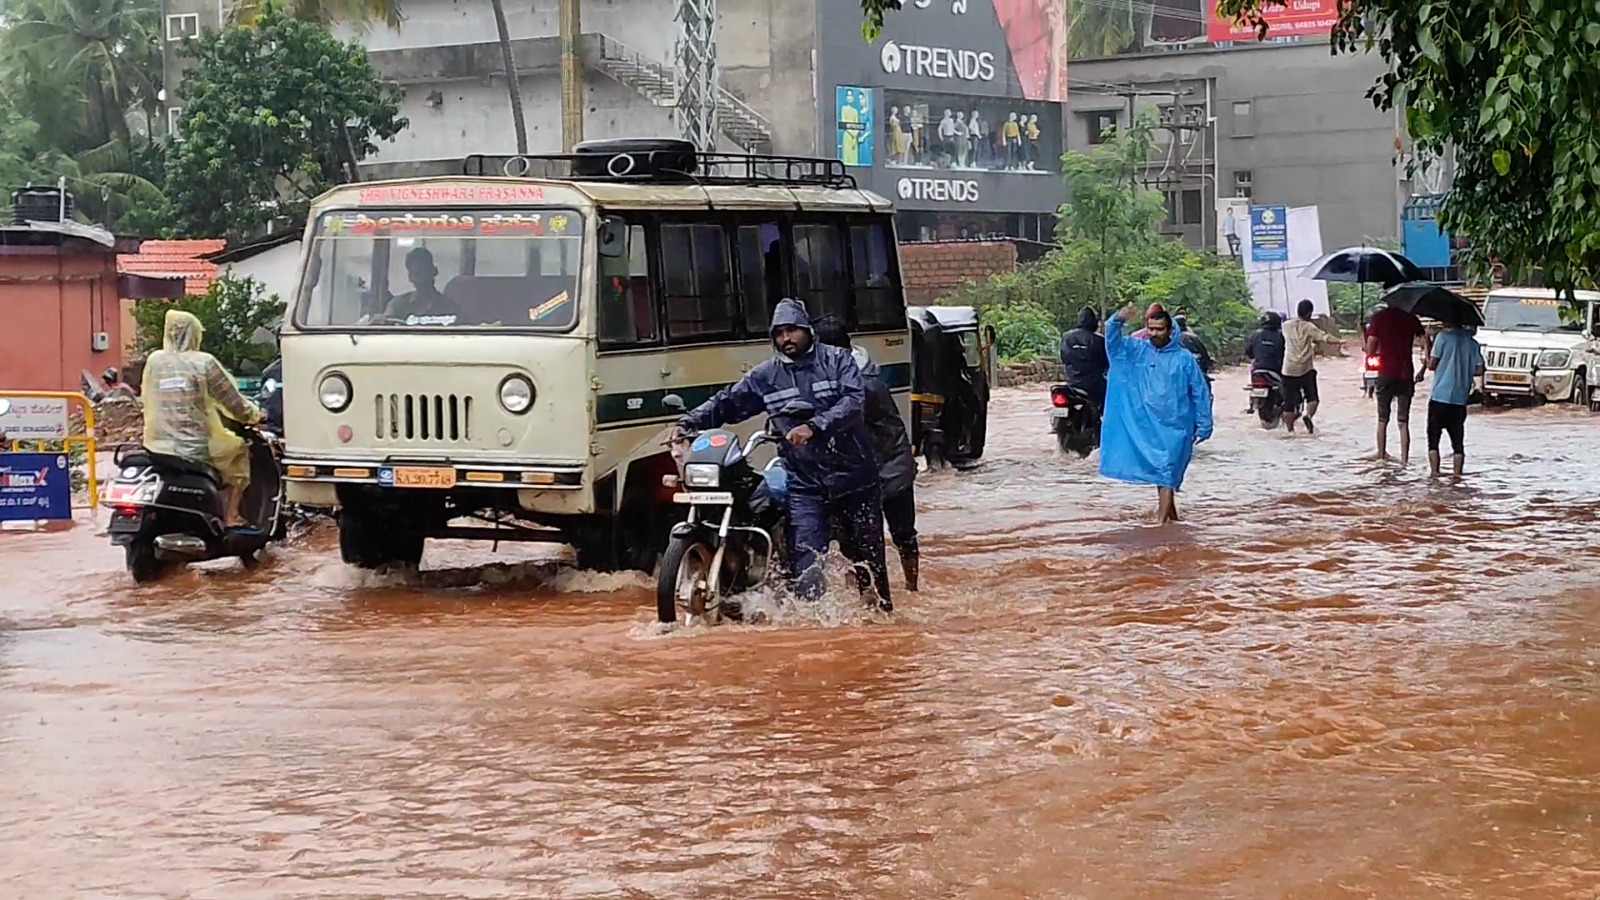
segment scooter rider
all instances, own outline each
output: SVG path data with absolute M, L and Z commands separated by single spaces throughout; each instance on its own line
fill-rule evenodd
M 1077 328 L 1062 336 L 1060 348 L 1060 355 L 1067 384 L 1083 391 L 1095 401 L 1097 412 L 1104 409 L 1109 362 L 1103 337 L 1097 333 L 1099 318 L 1094 310 L 1086 307 L 1080 310 Z
M 1215 364 L 1203 340 L 1189 327 L 1186 315 L 1180 311 L 1173 319 L 1174 326 L 1179 330 L 1178 339 L 1182 347 L 1188 350 L 1195 356 L 1203 374 L 1209 375 L 1215 370 Z
M 680 419 L 679 428 L 701 430 L 733 424 L 765 412 L 787 433 L 778 450 L 788 469 L 786 542 L 798 592 L 805 599 L 818 599 L 825 587 L 819 559 L 835 536 L 849 560 L 866 564 L 876 585 L 879 609 L 891 610 L 884 543 L 882 498 L 877 460 L 864 417 L 866 394 L 860 370 L 848 350 L 816 343 L 807 311 L 801 303 L 785 297 L 774 308 L 770 332 L 778 355 L 756 366 L 737 383 L 721 391 Z M 808 401 L 815 410 L 809 421 L 789 421 L 781 411 L 794 400 Z M 843 534 L 832 535 L 832 523 L 839 523 Z
M 214 356 L 199 349 L 203 334 L 202 324 L 193 314 L 171 309 L 164 315 L 163 348 L 150 354 L 144 369 L 141 394 L 144 418 L 143 444 L 148 451 L 211 465 L 223 478 L 227 526 L 239 526 L 241 494 L 249 482 L 249 456 L 246 442 L 221 424 L 222 414 L 243 424 L 255 425 L 262 420 L 262 410 L 239 393 L 235 381 Z
M 917 469 L 906 427 L 880 369 L 863 348 L 852 344 L 850 336 L 842 321 L 831 314 L 814 321 L 814 332 L 818 343 L 850 350 L 861 371 L 866 391 L 865 418 L 879 465 L 884 514 L 891 538 L 900 555 L 907 591 L 918 591 L 919 564 L 914 483 Z
M 1277 312 L 1268 312 L 1263 315 L 1260 328 L 1248 337 L 1245 348 L 1246 358 L 1250 361 L 1252 370 L 1268 371 L 1281 377 L 1285 350 L 1285 342 L 1282 332 L 1282 318 Z M 1245 413 L 1255 412 L 1255 402 L 1253 398 Z

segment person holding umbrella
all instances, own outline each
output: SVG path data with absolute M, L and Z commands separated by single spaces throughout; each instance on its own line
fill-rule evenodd
M 1377 405 L 1376 460 L 1388 460 L 1387 431 L 1392 411 L 1398 406 L 1396 417 L 1400 441 L 1400 465 L 1404 468 L 1409 462 L 1410 440 L 1409 417 L 1416 384 L 1422 381 L 1425 370 L 1415 367 L 1412 348 L 1422 341 L 1425 359 L 1428 351 L 1424 329 L 1417 315 L 1391 304 L 1374 314 L 1369 323 L 1366 341 L 1366 352 L 1379 358 L 1376 392 Z
M 1431 473 L 1435 478 L 1441 475 L 1441 436 L 1449 434 L 1452 448 L 1452 474 L 1457 480 L 1462 476 L 1464 463 L 1464 427 L 1474 378 L 1485 373 L 1485 362 L 1480 348 L 1469 327 L 1451 321 L 1434 339 L 1428 354 L 1427 369 L 1434 372 L 1427 421 L 1428 455 Z

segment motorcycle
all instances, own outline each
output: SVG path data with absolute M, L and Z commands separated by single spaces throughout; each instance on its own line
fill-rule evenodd
M 1263 369 L 1256 369 L 1251 372 L 1249 389 L 1251 400 L 1251 409 L 1259 416 L 1263 429 L 1274 429 L 1281 420 L 1284 404 L 1284 391 L 1282 377 L 1278 373 Z
M 1076 453 L 1081 459 L 1099 446 L 1101 422 L 1100 410 L 1086 392 L 1069 384 L 1057 384 L 1050 387 L 1051 401 L 1051 425 L 1062 453 Z
M 784 544 L 773 535 L 783 535 L 786 506 L 787 469 L 777 457 L 758 473 L 747 457 L 763 443 L 778 443 L 783 437 L 771 420 L 742 446 L 736 433 L 720 428 L 686 434 L 672 446 L 681 474 L 663 476 L 664 486 L 686 488 L 673 496 L 674 502 L 689 506 L 687 519 L 674 526 L 659 568 L 657 591 L 657 621 L 666 625 L 676 621 L 680 606 L 692 617 L 703 617 L 709 624 L 741 618 L 739 603 L 732 600 L 739 591 L 761 584 L 780 569 Z M 799 399 L 786 406 L 780 415 L 793 420 L 808 420 L 815 408 Z M 681 412 L 686 407 L 680 396 L 671 393 L 662 400 L 664 406 Z
M 267 544 L 285 537 L 281 442 L 270 432 L 229 422 L 229 427 L 246 440 L 251 478 L 241 500 L 241 512 L 251 528 L 246 531 L 225 528 L 225 507 L 222 478 L 211 466 L 138 448 L 118 447 L 113 458 L 118 473 L 106 484 L 103 503 L 113 511 L 108 530 L 113 545 L 124 547 L 126 569 L 137 583 L 154 582 L 184 564 L 236 556 L 249 569 Z
M 1363 391 L 1366 398 L 1370 399 L 1375 397 L 1379 369 L 1380 357 L 1376 354 L 1366 354 L 1364 363 L 1363 386 Z

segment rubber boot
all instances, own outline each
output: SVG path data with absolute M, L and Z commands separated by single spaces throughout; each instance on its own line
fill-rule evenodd
M 918 592 L 919 566 L 919 553 L 914 551 L 900 553 L 907 592 Z

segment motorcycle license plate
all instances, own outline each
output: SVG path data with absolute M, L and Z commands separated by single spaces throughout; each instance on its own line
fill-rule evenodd
M 1052 409 L 1051 416 L 1053 420 L 1067 418 L 1071 415 L 1071 410 L 1064 408 L 1058 408 L 1056 409 Z
M 394 467 L 379 467 L 378 478 L 380 486 L 403 488 L 448 489 L 456 487 L 456 473 L 454 467 L 417 467 L 398 466 Z
M 1267 397 L 1269 393 L 1269 389 L 1265 388 L 1252 388 L 1250 394 L 1254 398 L 1263 398 Z
M 673 497 L 675 503 L 693 505 L 730 505 L 734 502 L 732 492 L 718 492 L 690 491 L 677 493 Z

